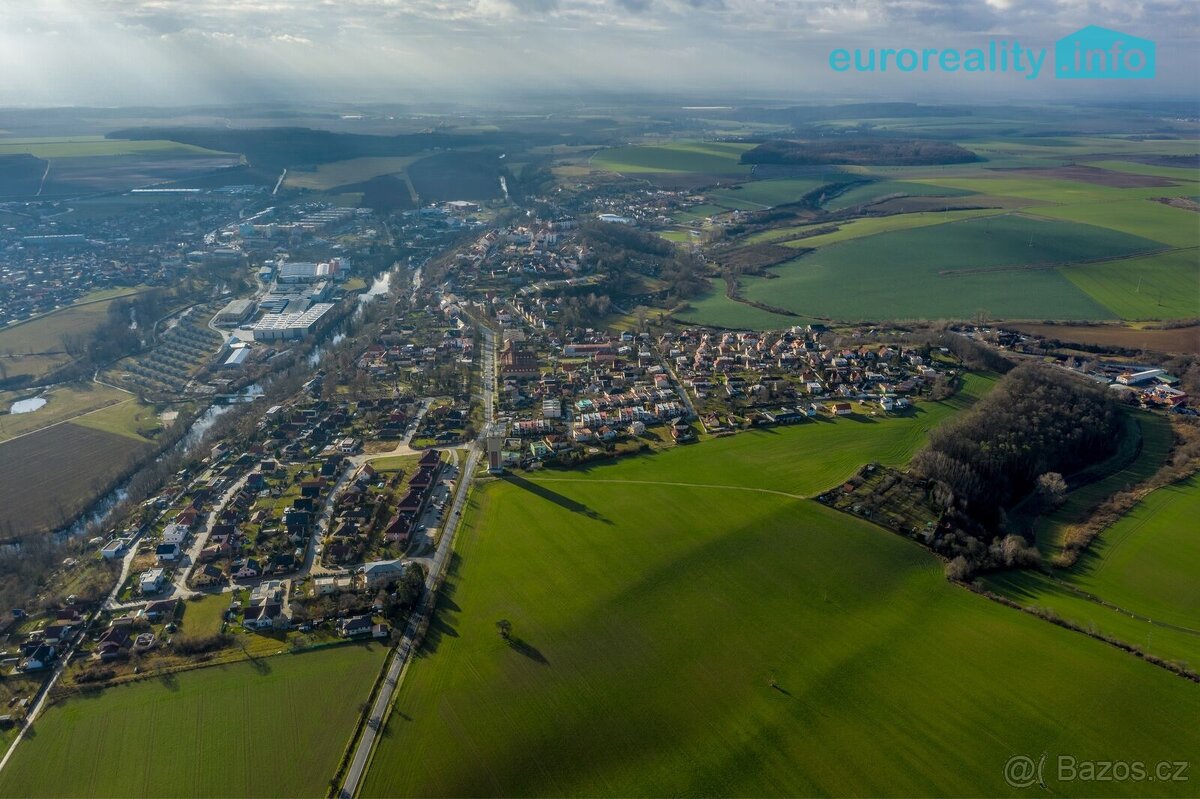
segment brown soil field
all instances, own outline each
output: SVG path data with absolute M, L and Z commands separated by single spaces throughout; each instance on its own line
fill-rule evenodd
M 128 437 L 66 423 L 0 444 L 0 532 L 7 536 L 46 531 L 60 527 L 97 499 L 149 449 L 149 445 Z
M 1105 346 L 1114 346 L 1132 349 L 1143 349 L 1166 353 L 1200 354 L 1200 325 L 1166 329 L 1138 329 L 1117 325 L 1069 325 L 1013 324 L 1006 327 L 1022 332 L 1065 342 Z

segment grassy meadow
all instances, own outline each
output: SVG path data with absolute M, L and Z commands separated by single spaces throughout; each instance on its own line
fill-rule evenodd
M 0 797 L 225 797 L 324 796 L 354 728 L 361 703 L 365 701 L 380 670 L 386 649 L 379 645 L 341 647 L 196 670 L 72 698 L 47 709 L 0 776 Z
M 828 246 L 770 270 L 777 278 L 746 280 L 743 294 L 747 299 L 764 302 L 803 314 L 843 320 L 925 318 L 966 318 L 983 309 L 996 318 L 1112 319 L 1116 314 L 1068 280 L 1055 265 L 1150 251 L 1162 248 L 1157 242 L 1093 226 L 1036 219 L 1018 214 L 1005 214 L 876 235 Z
M 688 448 L 689 476 L 662 455 L 598 469 L 587 478 L 515 477 L 491 482 L 473 496 L 450 576 L 425 651 L 408 672 L 363 788 L 363 796 L 578 795 L 1011 795 L 1002 766 L 1013 754 L 1048 751 L 1092 758 L 1177 759 L 1198 751 L 1200 734 L 1188 721 L 1200 712 L 1200 695 L 1191 684 L 1101 643 L 986 600 L 945 582 L 938 561 L 910 542 L 811 502 L 778 494 L 676 483 L 691 480 L 807 490 L 840 482 L 846 463 L 829 461 L 832 439 L 806 456 L 802 431 L 757 445 L 771 454 L 739 461 L 722 439 Z M 1146 785 L 1105 784 L 1103 793 L 1143 794 Z M 494 622 L 511 621 L 513 642 L 500 639 Z M 1079 791 L 1049 776 L 1052 792 Z M 776 475 L 786 457 L 805 465 Z M 1163 785 L 1156 792 L 1186 794 L 1186 786 Z

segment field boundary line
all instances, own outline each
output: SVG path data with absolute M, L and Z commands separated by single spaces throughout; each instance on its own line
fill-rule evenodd
M 743 486 L 662 481 L 578 478 L 536 478 L 534 482 L 572 482 L 583 483 L 588 482 L 614 484 L 660 485 L 667 486 L 714 489 L 737 490 L 771 494 L 801 500 L 811 499 L 810 496 L 785 492 L 780 490 Z
M 1135 620 L 1188 635 L 1200 637 L 1200 630 L 1159 620 L 1155 620 L 1139 613 L 1127 609 L 1071 584 L 1052 574 L 1048 576 L 1054 584 L 1092 603 L 1127 616 Z

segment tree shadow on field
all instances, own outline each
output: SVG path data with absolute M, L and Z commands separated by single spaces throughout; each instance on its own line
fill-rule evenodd
M 177 692 L 180 690 L 178 676 L 172 672 L 167 672 L 160 675 L 158 679 L 161 684 L 170 691 Z
M 413 654 L 417 657 L 426 657 L 436 653 L 443 637 L 458 638 L 460 633 L 447 621 L 444 613 L 440 609 L 433 614 L 422 640 L 421 645 Z
M 549 665 L 549 662 L 540 650 L 518 637 L 512 636 L 505 641 L 511 649 L 521 655 L 542 665 Z
M 255 672 L 261 676 L 269 675 L 272 671 L 272 668 L 265 657 L 258 657 L 251 655 L 247 652 L 248 663 Z
M 610 525 L 614 524 L 611 520 L 585 505 L 536 483 L 514 474 L 510 474 L 501 478 L 539 497 L 575 513 L 579 513 L 591 519 Z

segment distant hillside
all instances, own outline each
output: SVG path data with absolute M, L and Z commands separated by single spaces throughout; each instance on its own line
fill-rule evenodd
M 903 139 L 881 139 L 861 138 L 811 141 L 774 140 L 766 142 L 742 154 L 740 163 L 801 166 L 806 165 L 858 165 L 899 166 L 965 163 L 983 160 L 973 152 L 950 142 Z
M 47 165 L 46 161 L 29 154 L 17 154 L 13 155 L 0 155 L 0 197 L 23 197 L 36 194 Z
M 503 194 L 499 179 L 503 174 L 510 183 L 514 182 L 506 171 L 502 171 L 499 151 L 440 152 L 417 161 L 408 167 L 407 172 L 422 202 L 426 203 L 453 200 L 486 200 L 499 198 Z
M 963 106 L 924 105 L 905 102 L 875 102 L 833 105 L 795 106 L 783 108 L 765 108 L 747 107 L 737 109 L 731 116 L 736 119 L 780 124 L 795 125 L 827 120 L 844 119 L 860 120 L 886 118 L 891 119 L 937 117 L 941 118 L 969 116 L 974 112 Z
M 204 127 L 147 127 L 116 130 L 107 134 L 108 138 L 143 140 L 170 140 L 224 152 L 244 154 L 252 166 L 273 169 L 294 166 L 327 163 L 356 158 L 413 155 L 435 149 L 451 150 L 466 147 L 496 147 L 500 152 L 551 143 L 572 143 L 550 134 L 521 134 L 502 132 L 489 132 L 462 134 L 431 132 L 385 136 L 342 133 L 298 127 L 279 127 L 248 129 L 235 129 Z

